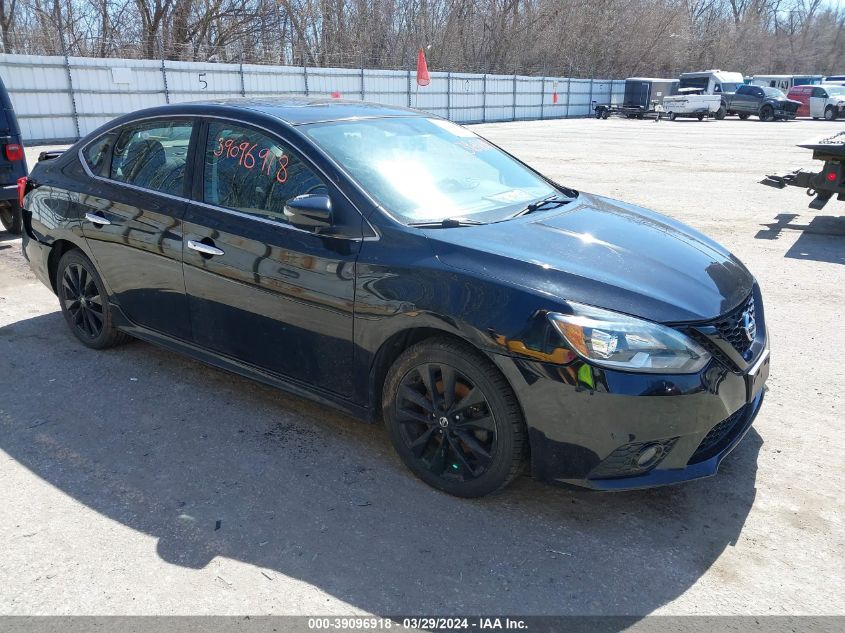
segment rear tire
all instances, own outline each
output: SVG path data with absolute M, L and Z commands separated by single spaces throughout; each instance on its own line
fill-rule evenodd
M 676 117 L 676 113 L 674 112 L 669 112 L 669 113 L 668 117 L 670 121 L 675 121 Z
M 384 388 L 382 405 L 385 424 L 397 453 L 411 471 L 430 486 L 459 497 L 479 497 L 498 491 L 512 481 L 522 469 L 527 445 L 525 425 L 519 405 L 511 387 L 493 363 L 469 345 L 445 337 L 425 340 L 407 349 L 391 367 Z
M 697 117 L 698 121 L 703 121 L 705 117 L 705 115 L 703 114 L 698 114 Z
M 722 120 L 726 117 L 727 111 L 726 113 L 726 109 L 723 104 L 717 111 L 715 114 L 715 118 L 718 120 Z
M 85 345 L 94 349 L 103 349 L 121 344 L 129 339 L 128 335 L 115 328 L 105 286 L 91 261 L 77 248 L 65 253 L 59 261 L 56 276 L 56 287 L 61 309 L 67 323 L 74 335 Z
M 749 118 L 749 114 L 740 114 L 738 115 L 741 120 L 746 120 Z
M 15 235 L 19 235 L 22 231 L 22 217 L 20 207 L 16 201 L 3 202 L 0 208 L 0 222 L 8 233 Z
M 602 111 L 601 118 L 604 120 L 608 119 L 609 115 L 609 110 L 606 109 Z

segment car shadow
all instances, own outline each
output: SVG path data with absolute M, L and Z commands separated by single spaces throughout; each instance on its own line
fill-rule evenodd
M 480 500 L 462 500 L 434 491 L 411 476 L 395 455 L 383 429 L 141 342 L 102 352 L 85 349 L 67 331 L 59 312 L 22 320 L 0 328 L 0 357 L 8 359 L 5 382 L 16 386 L 17 397 L 0 400 L 0 448 L 40 478 L 100 514 L 157 539 L 156 555 L 175 565 L 201 569 L 220 556 L 256 565 L 256 582 L 266 582 L 261 570 L 299 579 L 359 609 L 378 614 L 617 614 L 639 618 L 670 602 L 690 588 L 739 537 L 755 498 L 756 460 L 763 440 L 753 429 L 714 478 L 679 486 L 638 492 L 603 494 L 553 487 L 522 478 L 498 495 Z
M 799 231 L 800 235 L 796 241 L 787 251 L 784 256 L 788 258 L 812 260 L 816 261 L 845 264 L 845 216 L 813 216 L 808 224 L 797 221 L 800 216 L 796 214 L 778 214 L 771 223 L 763 224 L 764 228 L 755 235 L 755 239 L 772 240 L 777 240 L 781 238 L 785 231 Z

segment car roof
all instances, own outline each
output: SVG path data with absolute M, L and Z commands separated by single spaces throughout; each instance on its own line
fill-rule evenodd
M 206 108 L 209 113 L 220 113 L 220 111 L 246 110 L 268 115 L 293 126 L 321 122 L 368 118 L 407 117 L 432 116 L 432 115 L 408 108 L 368 102 L 319 97 L 298 97 L 287 96 L 266 98 L 239 98 L 190 102 L 169 106 L 162 106 L 155 110 L 171 108 L 175 110 L 189 106 L 192 114 L 201 114 Z

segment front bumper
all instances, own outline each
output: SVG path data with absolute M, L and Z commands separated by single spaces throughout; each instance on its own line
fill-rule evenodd
M 797 116 L 797 108 L 793 110 L 790 110 L 783 107 L 779 107 L 775 106 L 774 111 L 774 117 L 789 120 L 795 119 Z
M 681 375 L 638 374 L 598 369 L 580 361 L 564 366 L 499 355 L 494 359 L 514 388 L 522 406 L 528 428 L 531 456 L 531 474 L 536 479 L 607 491 L 627 490 L 667 485 L 714 475 L 723 459 L 732 451 L 749 430 L 762 405 L 769 360 L 768 344 L 764 343 L 744 371 L 715 358 L 699 374 Z M 647 449 L 659 452 L 654 460 L 642 465 L 636 462 Z

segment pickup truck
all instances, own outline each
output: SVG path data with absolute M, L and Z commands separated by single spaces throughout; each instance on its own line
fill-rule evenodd
M 800 102 L 787 98 L 781 90 L 775 88 L 750 85 L 743 85 L 738 87 L 735 93 L 722 93 L 722 105 L 716 118 L 721 118 L 726 115 L 738 115 L 740 119 L 746 119 L 752 115 L 758 116 L 761 121 L 787 120 L 795 118 Z

